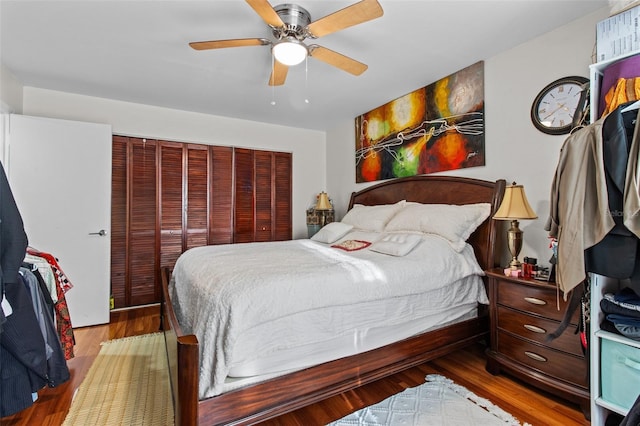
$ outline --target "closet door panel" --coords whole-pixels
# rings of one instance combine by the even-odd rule
[[[223,244],[232,243],[234,230],[233,223],[234,218],[233,213],[233,200],[234,192],[233,177],[234,169],[233,165],[234,157],[234,151],[232,147],[222,147],[212,146],[210,149],[211,167],[210,194],[210,221],[209,244]]]
[[[292,182],[291,177],[292,161],[292,157],[291,153],[286,153],[276,152],[274,155],[274,169],[275,181],[274,185],[275,201],[274,228],[273,239],[277,241],[288,240],[292,239]]]
[[[199,145],[187,145],[186,150],[187,154],[186,179],[186,212],[185,219],[186,233],[185,250],[195,247],[207,245],[208,241],[209,192],[209,151],[207,146]]]
[[[183,250],[183,144],[163,142],[160,145],[160,199],[159,203],[160,209],[159,215],[160,227],[160,268],[167,267],[172,267]]]
[[[111,218],[111,294],[114,300],[114,308],[121,308],[126,306],[125,284],[127,273],[126,269],[127,225],[127,168],[128,138],[119,136],[114,136],[112,142],[112,203],[111,207],[112,211]]]
[[[129,245],[128,249],[129,259],[129,282],[127,286],[129,290],[128,305],[137,305],[157,302],[159,298],[159,292],[156,285],[157,279],[157,258],[158,248],[156,242],[156,204],[157,200],[156,167],[156,151],[157,145],[155,140],[132,139],[129,169],[130,173],[129,206]]]
[[[234,242],[238,243],[254,241],[254,182],[254,154],[253,150],[236,148],[234,150],[235,190],[235,217]]]
[[[274,197],[274,186],[272,181],[274,177],[273,172],[273,153],[266,151],[254,151],[255,169],[255,236],[253,240],[263,242],[272,240],[272,219],[274,216],[272,201]]]

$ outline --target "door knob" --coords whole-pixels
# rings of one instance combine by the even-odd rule
[[[103,229],[101,229],[101,230],[97,232],[89,233],[89,235],[95,235],[104,236],[108,233]]]

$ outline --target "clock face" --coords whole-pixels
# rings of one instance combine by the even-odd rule
[[[554,81],[543,89],[538,95],[534,101],[531,112],[531,119],[536,128],[546,133],[556,135],[566,134],[571,131],[573,120],[586,84],[590,81],[583,77],[567,77]]]

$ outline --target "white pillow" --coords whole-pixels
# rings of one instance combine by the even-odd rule
[[[367,241],[373,243],[377,241],[382,238],[386,234],[379,232],[353,229],[340,239],[343,240],[358,240]]]
[[[406,201],[402,200],[394,204],[367,206],[359,204],[355,204],[346,214],[341,221],[344,223],[349,224],[359,229],[381,232],[394,215],[404,207]]]
[[[415,234],[389,234],[384,237],[370,246],[370,250],[385,254],[396,256],[405,256],[422,241],[422,236]]]
[[[412,231],[417,231],[439,235],[448,240],[456,251],[461,251],[464,247],[467,240],[477,227],[487,219],[491,210],[491,205],[487,203],[482,203],[462,205],[432,204],[408,203],[385,227],[385,232]]]
[[[313,240],[319,242],[330,244],[338,240],[348,233],[354,227],[351,225],[339,222],[331,222],[323,227],[315,234],[310,238]]]

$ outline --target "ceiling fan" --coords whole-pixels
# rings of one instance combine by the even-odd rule
[[[360,75],[367,69],[367,65],[324,47],[315,44],[307,45],[303,41],[308,38],[315,39],[379,17],[383,15],[383,11],[377,0],[362,0],[338,11],[312,22],[309,12],[300,6],[293,4],[282,4],[274,7],[266,0],[245,0],[249,4],[271,29],[276,40],[272,41],[264,38],[250,38],[192,42],[188,44],[195,50],[204,50],[233,47],[270,45],[274,56],[272,71],[269,81],[270,86],[284,85],[289,67],[300,63],[308,56],[319,60],[355,75]]]

